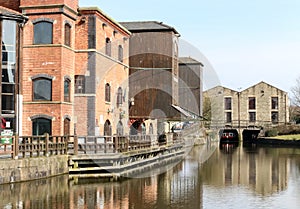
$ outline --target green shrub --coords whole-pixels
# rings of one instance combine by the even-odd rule
[[[265,136],[268,137],[273,137],[278,135],[278,130],[274,128],[271,128],[273,129],[267,130],[265,132]]]

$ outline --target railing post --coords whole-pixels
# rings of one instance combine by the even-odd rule
[[[74,145],[74,155],[78,155],[78,137],[76,134],[74,137],[73,147]]]
[[[44,155],[48,157],[49,155],[49,135],[50,134],[46,133],[45,142],[45,151]]]
[[[114,143],[114,152],[117,153],[118,153],[119,145],[119,138],[120,137],[117,136],[113,137],[114,141],[113,139]]]

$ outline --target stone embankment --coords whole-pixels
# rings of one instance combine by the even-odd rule
[[[0,184],[11,183],[39,179],[68,173],[68,155],[60,155],[58,156],[42,157],[34,158],[14,159],[10,159],[0,160]]]

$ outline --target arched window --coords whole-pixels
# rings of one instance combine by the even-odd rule
[[[32,126],[33,130],[32,131],[33,135],[42,135],[46,133],[48,133],[50,136],[52,133],[52,121],[50,119],[44,118],[36,118],[32,120]]]
[[[41,21],[34,23],[34,44],[52,44],[53,42],[53,26],[52,22],[46,21]]]
[[[66,23],[64,28],[65,32],[65,45],[67,46],[71,46],[71,25],[67,23]]]
[[[52,80],[47,78],[40,77],[33,80],[33,100],[42,100],[51,101],[52,99]]]
[[[118,88],[117,97],[117,104],[118,106],[122,104],[123,102],[123,91],[121,87]]]
[[[124,135],[124,129],[123,125],[121,121],[119,121],[117,125],[117,135],[120,136]]]
[[[111,100],[111,87],[109,83],[106,83],[105,88],[105,100],[106,102],[110,102]]]
[[[64,135],[70,135],[70,119],[69,118],[65,118],[64,121]]]
[[[64,101],[66,102],[70,102],[70,83],[71,83],[69,79],[65,79],[64,84]]]
[[[111,124],[109,120],[106,120],[105,124],[104,125],[104,136],[111,136],[112,135],[112,131]]]
[[[106,55],[111,56],[111,42],[109,38],[106,38],[106,49],[105,47],[106,51],[105,50]]]

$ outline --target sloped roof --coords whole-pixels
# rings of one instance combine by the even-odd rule
[[[200,64],[203,68],[203,64],[200,62],[190,57],[179,57],[179,64]]]
[[[5,18],[3,17],[7,17],[7,19],[14,19],[21,20],[26,19],[25,16],[24,16],[20,13],[11,9],[1,6],[0,7],[0,17]]]
[[[96,7],[81,7],[77,10],[79,10],[79,12],[90,11],[98,12],[100,14],[109,21],[116,26],[122,30],[126,33],[130,35],[131,34],[129,30],[118,22],[116,21],[111,17],[101,10],[100,8]]]
[[[119,22],[130,31],[133,32],[141,32],[158,31],[173,31],[175,34],[180,35],[175,28],[172,27],[161,22],[155,21],[134,21],[130,22]]]
[[[240,92],[246,91],[252,88],[261,84],[264,84],[273,88],[275,88],[283,92],[288,93],[278,88],[263,81],[260,81],[260,82],[247,88]]]

